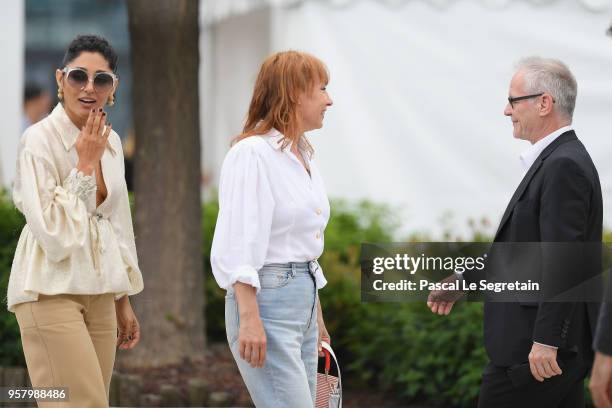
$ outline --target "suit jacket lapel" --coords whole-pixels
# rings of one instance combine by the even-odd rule
[[[543,160],[555,150],[559,146],[562,144],[572,140],[577,140],[574,130],[571,130],[562,134],[543,150],[529,169],[514,193],[503,215],[494,239],[497,240],[499,234],[505,224],[508,220],[516,204],[523,194],[527,187],[542,164]]]
[[[495,235],[495,241],[499,233],[511,214],[516,204],[529,184],[537,170],[538,170],[542,163],[542,158],[539,156],[529,169],[528,171],[515,191],[503,215],[497,231]]]

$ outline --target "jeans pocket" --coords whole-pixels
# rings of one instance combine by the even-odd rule
[[[286,286],[289,282],[292,276],[290,271],[283,271],[263,270],[259,275],[261,289],[277,289]]]

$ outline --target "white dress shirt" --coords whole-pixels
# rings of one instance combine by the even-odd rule
[[[79,158],[74,145],[80,132],[59,103],[48,117],[28,128],[23,135],[20,142],[13,199],[16,206],[25,216],[26,222],[19,239],[12,266],[7,293],[8,308],[11,312],[16,304],[38,300],[38,294],[85,294],[90,295],[113,293],[116,298],[137,293],[143,290],[143,280],[138,265],[127,189],[125,181],[123,152],[119,136],[112,131],[101,159],[101,166],[108,197],[96,208],[96,175],[87,176],[75,169]]]
[[[329,219],[330,207],[321,176],[313,160],[306,154],[301,154],[310,169],[310,176],[298,159],[290,150],[290,145],[281,151],[281,143],[284,137],[279,131],[273,129],[265,135],[248,137],[235,144],[225,157],[221,171],[219,189],[219,211],[211,251],[211,262],[213,273],[219,286],[226,290],[238,281],[260,289],[258,271],[263,265],[273,263],[302,262],[316,260],[322,253],[324,245],[324,230]],[[317,288],[324,287],[326,281],[320,267],[316,269],[315,276]]]
[[[526,172],[531,166],[544,149],[560,136],[564,133],[573,129],[571,125],[569,125],[558,129],[530,146],[529,148],[520,155],[520,159]]]

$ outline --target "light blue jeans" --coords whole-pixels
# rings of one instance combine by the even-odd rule
[[[256,407],[269,408],[310,408],[314,406],[318,357],[317,346],[318,336],[316,300],[317,293],[314,277],[311,273],[308,262],[301,263],[275,264],[265,265],[259,272],[261,289],[257,296],[257,301],[267,340],[266,357],[263,368],[253,368],[240,357],[238,347],[239,316],[237,304],[233,288],[227,291],[225,306],[225,317],[227,338],[230,348],[246,386]]]

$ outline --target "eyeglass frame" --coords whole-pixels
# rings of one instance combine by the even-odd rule
[[[97,75],[101,74],[105,74],[110,75],[113,80],[113,85],[112,83],[111,89],[115,87],[119,80],[119,76],[113,72],[105,71],[99,71],[95,73],[91,76],[85,69],[78,67],[73,67],[71,68],[67,66],[60,71],[65,75],[66,79],[70,73],[77,70],[81,71],[87,74],[87,83],[79,89],[81,90],[85,89],[90,82],[95,90],[97,90],[94,82]]]
[[[546,93],[545,92],[541,92],[541,93],[527,95],[523,96],[515,97],[508,97],[508,102],[510,105],[513,110],[514,108],[514,103],[517,102],[537,97],[542,96]],[[553,103],[557,103],[556,102],[553,97]]]

